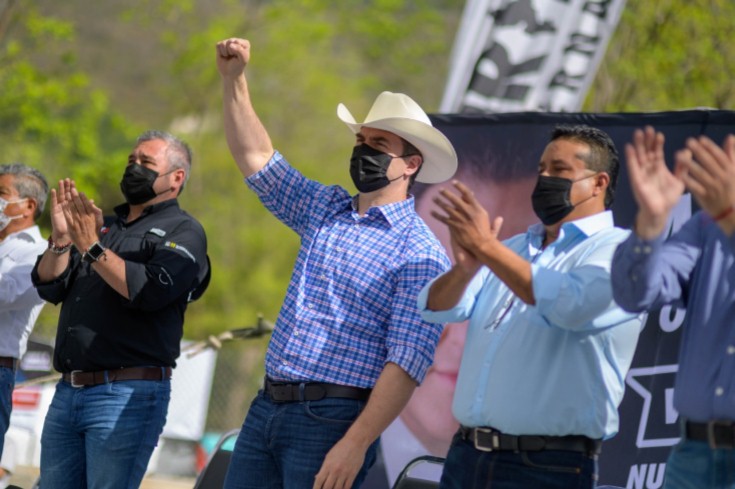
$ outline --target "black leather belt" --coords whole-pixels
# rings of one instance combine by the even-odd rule
[[[17,366],[17,361],[15,358],[11,357],[0,357],[0,367],[11,369],[15,370]]]
[[[601,453],[601,440],[593,439],[581,435],[561,436],[522,435],[518,436],[505,434],[491,428],[482,427],[472,428],[460,426],[459,433],[462,439],[472,442],[477,450],[489,452],[496,451],[537,451],[548,450],[571,451],[585,453],[592,455]]]
[[[291,402],[314,401],[326,398],[345,398],[365,401],[370,397],[371,389],[361,388],[325,383],[308,382],[296,383],[274,382],[266,378],[264,384],[264,393],[268,395],[273,402]]]
[[[62,374],[62,379],[75,387],[81,388],[81,387],[98,385],[110,382],[130,380],[167,380],[171,378],[172,371],[171,367],[130,367],[120,369],[101,371],[74,371]]]
[[[706,423],[701,423],[689,421],[685,421],[684,425],[685,429],[685,437],[688,439],[707,442],[712,449],[735,449],[735,422],[723,420],[721,421],[714,420]]]

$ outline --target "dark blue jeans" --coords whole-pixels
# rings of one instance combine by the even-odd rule
[[[597,476],[597,456],[568,451],[555,451],[517,452],[507,451],[485,452],[475,449],[471,442],[463,440],[459,435],[455,435],[449,450],[439,486],[443,489],[590,489],[595,487]]]
[[[261,390],[251,404],[235,446],[224,485],[225,489],[310,489],[327,453],[343,436],[365,406],[366,402],[349,399],[329,398],[316,401],[273,403]],[[353,488],[359,487],[375,460],[377,447],[376,441],[368,450],[363,466],[354,483]]]
[[[664,489],[735,489],[735,449],[711,449],[706,442],[683,439],[672,450],[667,462],[665,476]]]
[[[138,489],[145,473],[150,457],[165,423],[170,396],[170,381],[136,380],[107,383],[91,387],[75,388],[65,381],[59,382],[44,423],[41,442],[41,488],[46,489],[78,489],[82,488],[107,489]]]
[[[8,429],[9,425],[9,420],[12,408],[12,394],[15,383],[15,370],[8,368],[0,367],[0,455],[3,451],[4,441],[4,436]]]

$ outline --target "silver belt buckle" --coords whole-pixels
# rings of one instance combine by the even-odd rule
[[[474,446],[477,450],[485,452],[491,452],[499,448],[499,438],[498,433],[490,429],[484,428],[473,428],[473,440]],[[478,439],[478,433],[490,434],[491,435],[490,439],[491,443],[491,447],[484,446],[479,444]]]
[[[70,373],[70,382],[72,387],[75,388],[81,388],[85,386],[82,384],[77,384],[75,381],[75,374],[83,373],[83,371],[79,370],[75,370]]]

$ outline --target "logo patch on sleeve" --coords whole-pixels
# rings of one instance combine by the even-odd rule
[[[165,247],[172,249],[183,254],[189,258],[196,264],[196,259],[192,253],[188,249],[183,246],[176,243],[167,240],[164,244]]]

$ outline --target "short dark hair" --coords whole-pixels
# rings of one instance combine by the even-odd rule
[[[561,139],[578,142],[588,145],[590,149],[589,157],[583,159],[590,170],[607,173],[610,179],[605,196],[605,206],[608,210],[614,201],[615,191],[620,165],[618,152],[613,141],[608,134],[597,128],[585,125],[557,125],[553,130],[550,138],[550,142]]]
[[[182,140],[168,132],[156,130],[148,130],[138,137],[136,143],[138,145],[144,142],[154,140],[161,140],[167,142],[166,157],[169,166],[169,170],[182,169],[185,171],[185,179],[179,192],[180,194],[188,180],[191,171],[192,157],[192,152],[189,146]]]
[[[14,188],[18,191],[20,198],[29,198],[35,200],[37,205],[34,214],[34,219],[39,218],[45,206],[49,190],[49,187],[46,179],[40,171],[21,163],[13,163],[0,165],[0,175],[12,175],[14,178]]]

